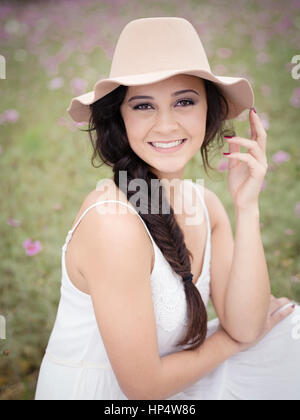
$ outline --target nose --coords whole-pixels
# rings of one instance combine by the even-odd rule
[[[173,133],[171,132],[178,129],[178,123],[174,115],[171,110],[167,110],[169,111],[161,111],[157,112],[157,113],[154,126],[154,131],[161,134],[165,135]]]

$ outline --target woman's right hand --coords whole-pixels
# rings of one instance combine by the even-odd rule
[[[247,348],[253,347],[257,343],[270,331],[281,321],[291,314],[294,311],[295,303],[289,299],[285,297],[280,298],[276,298],[271,294],[270,299],[269,309],[266,322],[261,334],[254,342],[248,343],[238,343],[239,351],[243,351],[249,349]],[[290,306],[285,307],[288,303]]]

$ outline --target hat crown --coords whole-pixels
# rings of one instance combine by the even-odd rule
[[[146,18],[136,19],[130,22],[123,28],[116,45],[111,65],[110,78],[124,76],[156,72],[175,69],[177,70],[192,69],[201,69],[211,72],[210,66],[203,46],[198,34],[192,24],[184,18],[172,17],[156,17],[154,18]]]

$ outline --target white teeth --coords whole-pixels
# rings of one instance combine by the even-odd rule
[[[176,141],[169,143],[159,143],[155,142],[151,143],[154,147],[165,148],[169,148],[174,147],[182,143],[184,139]]]

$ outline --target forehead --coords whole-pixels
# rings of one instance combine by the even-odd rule
[[[163,93],[166,94],[170,94],[177,90],[190,89],[188,88],[194,89],[197,91],[201,91],[204,87],[204,83],[202,79],[198,77],[190,75],[180,74],[181,75],[176,75],[166,79],[150,84],[134,86],[129,86],[127,91],[127,95],[139,94],[143,94],[147,95],[152,96],[158,95]]]

